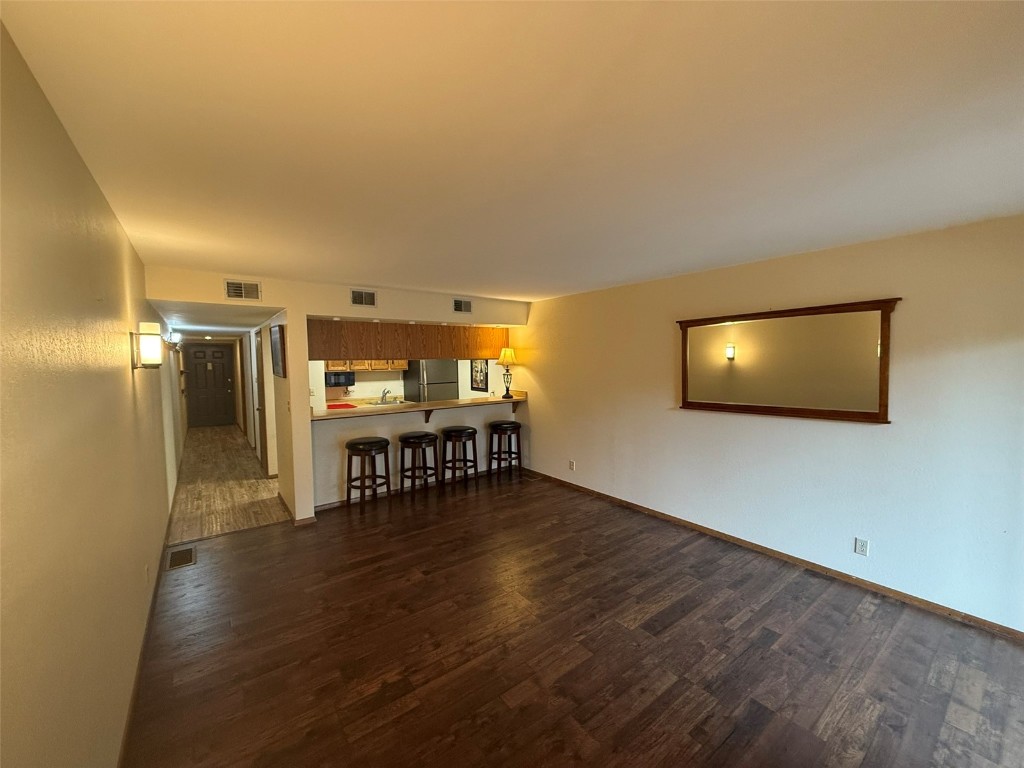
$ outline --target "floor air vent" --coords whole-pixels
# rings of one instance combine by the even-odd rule
[[[467,299],[453,298],[453,310],[457,313],[472,313],[472,301]]]
[[[227,299],[257,300],[261,300],[261,284],[258,282],[246,282],[238,280],[231,280],[225,280],[225,294]]]
[[[376,307],[376,294],[374,291],[360,290],[351,290],[351,304],[358,306],[363,306]]]
[[[171,570],[192,565],[196,563],[195,547],[190,547],[171,551],[168,556],[167,570]]]

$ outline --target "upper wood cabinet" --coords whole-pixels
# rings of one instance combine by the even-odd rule
[[[353,362],[352,370],[371,370],[371,368],[354,368],[355,361],[386,361],[399,362],[414,359],[454,358],[459,359],[497,359],[503,346],[508,346],[508,329],[494,328],[396,323],[355,322],[309,319],[307,325],[310,360],[348,360]]]

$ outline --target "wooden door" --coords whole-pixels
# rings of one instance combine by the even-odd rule
[[[265,475],[269,475],[268,442],[266,419],[266,396],[264,378],[263,349],[262,338],[262,329],[258,329],[255,335],[255,362],[257,397],[257,418],[259,434],[260,459]]]
[[[233,350],[230,344],[190,344],[185,347],[187,372],[186,381],[188,420],[189,427],[228,425],[235,423],[235,408]]]

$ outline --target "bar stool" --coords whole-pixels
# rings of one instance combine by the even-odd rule
[[[441,484],[442,490],[449,470],[452,474],[452,486],[456,483],[459,470],[463,473],[464,484],[468,487],[469,470],[472,470],[475,476],[477,471],[477,454],[476,437],[477,431],[474,427],[466,426],[450,426],[442,429],[442,448],[441,452],[442,464]],[[472,459],[467,455],[467,444],[472,445]],[[451,458],[448,457],[448,449],[451,445]],[[459,457],[459,446],[461,446],[461,457]]]
[[[506,420],[498,420],[489,423],[488,452],[488,473],[492,472],[492,462],[497,462],[497,475],[500,480],[504,461],[507,462],[509,477],[512,478],[513,462],[517,462],[520,478],[522,474],[521,443],[521,422]]]
[[[400,493],[404,492],[404,483],[406,479],[410,479],[411,491],[415,494],[417,480],[421,480],[424,491],[428,486],[428,481],[432,478],[436,480],[439,463],[438,456],[438,437],[434,432],[421,431],[405,432],[399,435],[400,453]],[[433,467],[428,464],[428,447],[432,447],[433,457]],[[406,452],[407,448],[411,453],[411,466],[406,468]]]
[[[375,500],[378,495],[378,489],[383,486],[390,496],[391,486],[388,450],[390,443],[385,437],[368,436],[351,439],[346,442],[347,455],[346,478],[346,504],[351,505],[352,490],[359,490],[359,501],[361,508],[365,500],[366,491],[371,490]],[[376,457],[382,454],[384,459],[384,474],[377,473]],[[358,476],[353,477],[353,461],[357,456],[360,460]],[[369,460],[369,473],[367,473],[367,460]]]

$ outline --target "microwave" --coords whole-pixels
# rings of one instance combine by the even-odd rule
[[[325,387],[350,387],[355,385],[355,376],[354,372],[325,372]]]

